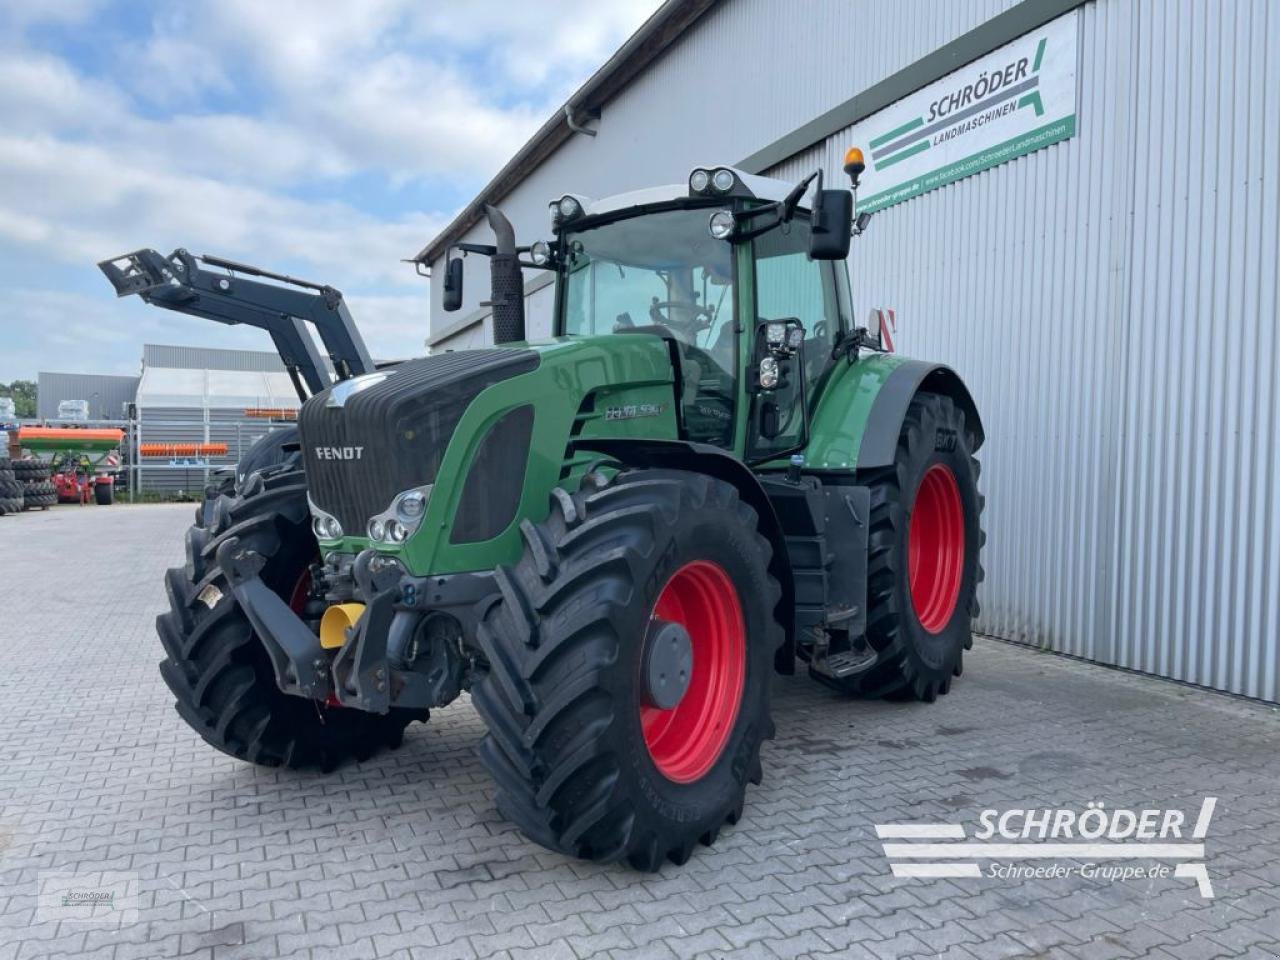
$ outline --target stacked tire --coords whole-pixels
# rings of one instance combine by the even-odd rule
[[[51,467],[49,460],[32,459],[11,461],[15,480],[21,484],[22,510],[45,509],[57,503],[57,490],[50,481]]]
[[[0,457],[0,517],[9,513],[17,513],[22,511],[24,507],[23,488],[21,483],[16,479],[11,462],[8,458]]]

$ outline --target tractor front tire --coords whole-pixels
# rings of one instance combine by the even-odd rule
[[[698,843],[711,845],[725,823],[736,824],[742,813],[747,783],[761,781],[760,747],[774,733],[769,707],[774,656],[784,636],[775,611],[782,591],[768,570],[772,552],[753,511],[730,485],[697,473],[653,469],[622,472],[611,480],[591,472],[577,493],[554,490],[550,517],[542,524],[523,523],[524,554],[514,568],[498,568],[499,597],[492,599],[477,636],[484,656],[472,700],[489,728],[479,754],[497,784],[497,807],[532,840],[569,855],[597,861],[625,860],[637,869],[657,870],[665,859],[684,864]],[[662,685],[685,685],[682,698]]]
[[[324,603],[311,595],[311,568],[318,558],[318,548],[310,527],[304,474],[298,471],[269,477],[251,476],[236,495],[217,499],[207,526],[199,521],[186,532],[187,565],[167,571],[165,582],[171,609],[155,622],[167,658],[160,663],[161,674],[175,697],[178,714],[208,743],[224,753],[259,765],[330,770],[352,759],[364,760],[382,748],[399,746],[407,723],[428,716],[426,711],[395,709],[383,716],[287,695],[278,688],[269,659],[216,560],[217,548],[231,536],[266,559],[261,579],[306,620],[318,622]]]
[[[980,467],[972,452],[976,438],[961,409],[948,397],[922,392],[912,400],[900,432],[894,465],[871,476],[871,515],[869,536],[867,641],[878,657],[867,672],[837,679],[812,671],[814,678],[849,695],[865,698],[888,697],[930,702],[949,691],[952,679],[961,675],[963,651],[972,647],[971,619],[979,614],[975,590],[983,577],[979,553],[985,537],[979,520],[984,501],[978,490]]]

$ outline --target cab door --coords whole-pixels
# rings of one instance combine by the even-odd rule
[[[845,262],[809,259],[809,225],[807,219],[798,218],[753,240],[754,288],[756,329],[750,331],[746,341],[753,353],[750,363],[755,368],[767,350],[757,332],[762,323],[797,321],[803,329],[802,345],[789,356],[778,360],[784,372],[778,386],[772,389],[759,388],[753,392],[747,442],[747,457],[750,462],[763,462],[805,448],[809,413],[825,382],[836,341],[849,326],[849,303]]]

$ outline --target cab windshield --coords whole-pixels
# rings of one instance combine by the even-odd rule
[[[731,446],[734,414],[736,355],[733,284],[733,246],[709,235],[708,221],[713,208],[701,207],[648,213],[565,234],[565,277],[561,302],[561,332],[568,335],[595,335],[630,331],[669,334],[677,343],[681,360],[681,397],[685,427],[690,439]]]

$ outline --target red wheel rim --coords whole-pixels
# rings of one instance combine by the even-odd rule
[[[652,617],[682,624],[689,635],[692,652],[692,666],[688,689],[678,704],[670,710],[641,705],[640,716],[645,743],[656,767],[666,778],[679,783],[694,782],[706,774],[722,753],[735,723],[745,683],[745,629],[739,596],[728,574],[716,563],[700,560],[685,564],[673,574],[661,591],[652,613]]]
[[[942,464],[935,464],[928,469],[921,480],[911,513],[908,543],[909,584],[913,608],[920,625],[929,633],[938,633],[949,623],[957,603],[964,563],[965,539],[963,512],[957,482],[951,470]]]
[[[308,566],[303,572],[295,584],[288,601],[289,608],[299,616],[303,616],[312,586],[312,579],[311,570]]]

